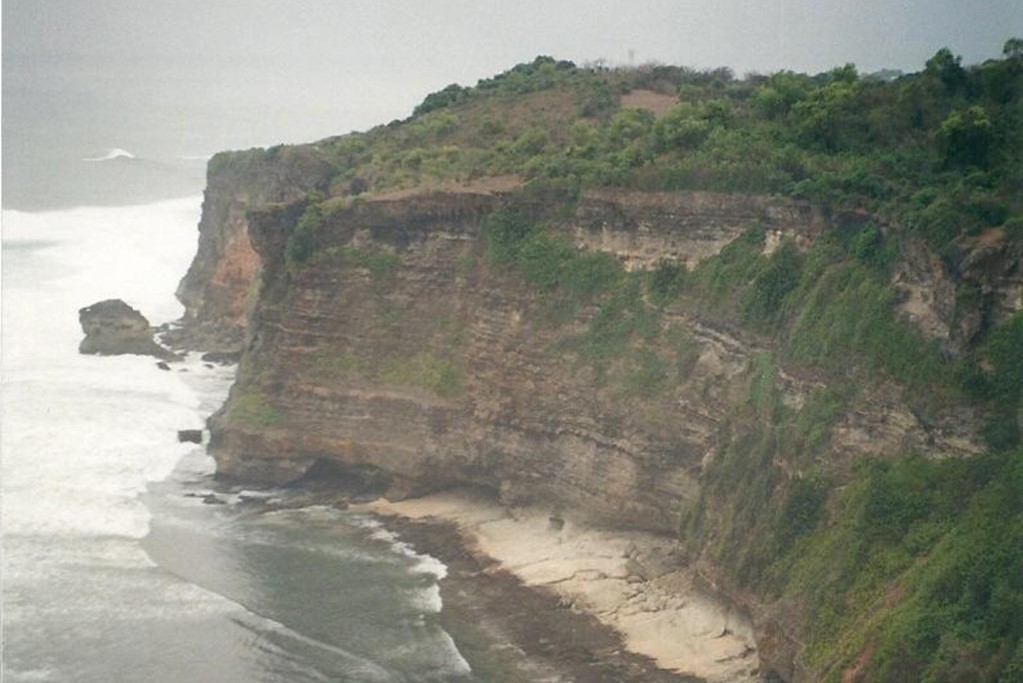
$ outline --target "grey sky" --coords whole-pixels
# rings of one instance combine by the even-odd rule
[[[5,54],[109,56],[185,61],[235,59],[300,66],[304,63],[317,70],[325,64],[372,74],[443,81],[475,79],[541,53],[581,61],[603,58],[616,64],[627,61],[631,49],[637,61],[652,60],[703,67],[727,65],[739,72],[784,69],[819,71],[851,60],[867,71],[885,67],[915,69],[941,46],[948,46],[971,62],[997,55],[1004,40],[1023,31],[1023,3],[1018,0],[702,0],[652,0],[628,2],[617,0],[505,1],[479,0],[194,0],[4,0],[4,48]]]
[[[602,60],[612,65],[653,61],[696,67],[729,66],[738,74],[789,69],[814,73],[852,61],[865,73],[886,67],[916,71],[943,45],[973,64],[999,55],[1006,38],[1023,35],[1023,0],[518,0],[3,0],[3,132],[5,204],[20,203],[25,193],[45,186],[58,163],[72,164],[116,146],[156,159],[207,154],[222,149],[309,141],[402,118],[428,93],[453,82],[468,85],[542,54],[583,63]]]

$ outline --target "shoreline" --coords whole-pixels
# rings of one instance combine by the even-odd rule
[[[397,502],[378,501],[352,506],[355,510],[372,512],[417,549],[439,559],[449,567],[449,574],[441,583],[443,605],[442,618],[472,666],[501,673],[501,680],[569,680],[578,683],[697,683],[728,683],[757,680],[759,664],[750,621],[705,590],[694,570],[687,566],[669,539],[640,532],[604,530],[550,516],[535,508],[509,510],[482,496],[462,491],[441,493]]]

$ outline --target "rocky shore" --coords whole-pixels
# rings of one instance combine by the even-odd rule
[[[448,628],[468,651],[464,653],[476,670],[495,667],[505,681],[512,670],[528,680],[570,680],[578,683],[622,681],[704,681],[720,683],[757,680],[759,664],[750,620],[715,597],[665,537],[635,532],[606,531],[545,514],[539,509],[510,510],[467,492],[449,492],[393,503],[379,501],[358,507],[380,514],[415,547],[442,560],[451,572],[441,587]],[[459,624],[472,623],[487,636],[478,648],[459,629]],[[502,648],[491,643],[510,643]]]
[[[79,321],[85,336],[78,347],[81,354],[112,355],[131,354],[138,355],[149,355],[165,361],[181,359],[178,355],[154,342],[154,329],[140,312],[119,299],[110,299],[95,303],[79,310]]]

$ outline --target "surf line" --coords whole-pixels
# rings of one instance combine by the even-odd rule
[[[111,148],[106,154],[100,157],[95,157],[83,158],[83,161],[92,162],[96,162],[107,161],[119,158],[123,158],[132,159],[136,158],[135,155],[121,148]]]

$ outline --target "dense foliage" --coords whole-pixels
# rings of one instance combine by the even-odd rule
[[[859,74],[851,64],[812,76],[787,72],[735,79],[728,70],[698,71],[677,67],[650,66],[633,69],[584,68],[543,56],[469,88],[454,84],[428,96],[410,119],[320,143],[337,167],[334,194],[349,194],[352,181],[372,192],[404,187],[426,187],[514,173],[526,179],[558,179],[578,185],[620,185],[646,189],[699,189],[786,194],[831,207],[863,208],[917,232],[939,252],[957,237],[1000,225],[1018,237],[1023,230],[1019,217],[1023,204],[1023,60],[1014,41],[1007,42],[1004,57],[965,68],[949,50],[939,50],[921,72],[892,78]],[[622,106],[632,92],[659,93],[669,98],[659,116],[644,108]]]
[[[962,384],[972,357],[951,360],[896,316],[887,284],[890,246],[871,224],[852,234],[829,230],[805,254],[786,243],[765,257],[762,233],[752,229],[691,273],[667,263],[646,273],[627,273],[607,257],[574,250],[552,227],[511,209],[494,213],[484,226],[490,266],[517,273],[554,308],[568,304],[574,317],[585,304],[592,310],[588,329],[559,348],[600,369],[598,376],[624,393],[652,396],[686,373],[683,348],[661,322],[661,311],[679,309],[707,315],[731,315],[775,339],[777,351],[754,358],[748,396],[722,428],[719,456],[706,471],[703,495],[716,503],[699,502],[683,522],[682,535],[697,551],[704,547],[744,585],[771,599],[789,599],[805,604],[805,664],[826,680],[843,680],[844,672],[858,665],[865,680],[1017,681],[1023,666],[1023,460],[1023,452],[1010,443],[972,459],[928,460],[908,452],[854,463],[850,474],[823,458],[831,429],[855,396],[857,385],[888,377],[931,394],[963,400],[993,398],[1015,411],[1023,385],[1023,313],[997,328],[978,350],[992,367],[974,387]],[[789,366],[812,369],[830,383],[797,408],[785,405],[776,382],[781,359]],[[730,517],[711,536],[711,509]],[[781,458],[799,473],[788,477],[773,465]],[[610,360],[625,361],[617,371],[607,370]]]
[[[584,68],[543,56],[469,88],[455,84],[428,96],[408,120],[321,142],[317,147],[337,169],[328,200],[311,202],[288,239],[287,258],[298,267],[311,256],[325,216],[338,198],[410,188],[432,189],[512,174],[535,187],[554,188],[569,206],[583,187],[609,185],[649,190],[694,189],[775,194],[808,200],[823,212],[841,210],[869,217],[853,227],[830,226],[807,249],[788,242],[766,251],[763,230],[756,226],[693,270],[668,262],[644,272],[627,272],[607,254],[581,252],[557,230],[556,214],[541,220],[510,207],[485,220],[486,265],[535,289],[544,324],[586,321],[552,350],[589,367],[603,386],[630,396],[656,397],[692,370],[696,353],[691,339],[665,322],[667,312],[717,319],[757,337],[768,350],[752,361],[748,393],[721,427],[714,458],[704,470],[703,496],[679,523],[684,541],[727,568],[735,584],[770,599],[793,601],[804,615],[805,665],[830,681],[856,668],[865,680],[1023,681],[1023,455],[1019,446],[1023,383],[1023,313],[983,328],[969,344],[952,354],[899,318],[892,273],[910,241],[927,245],[954,279],[970,239],[1023,240],[1023,41],[1010,40],[1002,57],[971,67],[943,48],[917,74],[862,76],[851,64],[812,76],[787,72],[737,79],[729,72],[654,66],[631,69]],[[850,464],[826,457],[832,430],[866,386],[898,386],[922,421],[944,405],[964,405],[984,416],[988,453],[971,459],[928,460],[908,451]],[[380,370],[383,381],[419,386],[447,396],[459,393],[458,367],[444,359],[423,356]],[[777,388],[781,367],[819,380],[822,388],[797,407],[786,403]],[[380,280],[399,264],[393,254],[351,250],[341,256]],[[266,407],[254,399],[244,406],[245,420],[273,421]],[[957,304],[969,307],[978,293],[960,281]],[[636,92],[660,106],[624,106]]]

